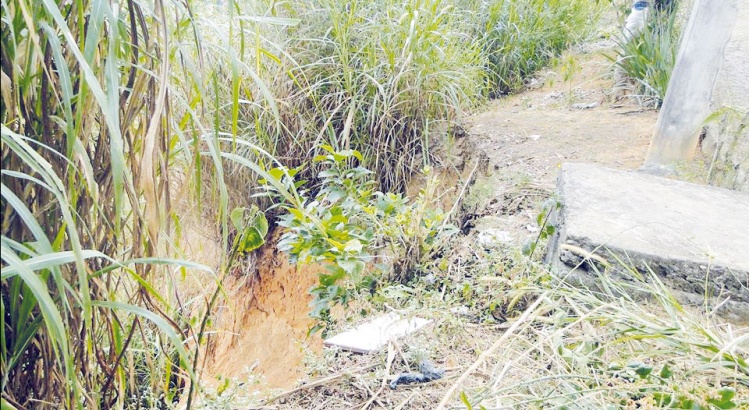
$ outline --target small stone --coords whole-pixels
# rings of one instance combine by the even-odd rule
[[[469,314],[469,308],[465,306],[458,306],[460,307],[455,307],[450,309],[450,312],[455,315],[460,316],[468,316]]]
[[[598,102],[593,102],[589,103],[580,103],[572,104],[570,108],[580,110],[596,108],[599,105]]]
[[[529,138],[536,141],[537,140],[541,138],[541,135],[535,134],[533,134],[529,136]]]
[[[489,228],[480,232],[477,237],[478,244],[484,248],[494,248],[499,246],[505,244],[512,242],[512,238],[509,232],[493,228]]]

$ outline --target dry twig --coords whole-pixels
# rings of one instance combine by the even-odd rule
[[[489,349],[482,353],[479,357],[466,372],[464,372],[461,376],[451,387],[446,393],[436,409],[439,410],[443,410],[457,389],[473,372],[477,370],[482,363],[511,336],[521,324],[525,323],[529,317],[546,297],[546,292],[537,298],[537,300],[525,310],[523,314],[513,324]]]
[[[390,340],[389,344],[386,367],[381,386],[378,390],[361,408],[361,410],[365,410],[375,401],[378,396],[384,389],[387,384],[390,373],[390,369],[396,354],[396,350],[394,347],[394,343]]]
[[[377,367],[377,363],[357,369],[338,373],[315,380],[290,390],[281,393],[267,400],[262,406],[266,406],[279,400],[293,395],[300,392],[324,385],[343,377],[367,371]],[[253,410],[258,409],[258,407],[252,407],[247,410]]]

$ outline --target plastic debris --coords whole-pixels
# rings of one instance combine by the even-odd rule
[[[392,380],[389,386],[391,389],[395,389],[400,384],[424,383],[442,378],[444,375],[444,370],[434,367],[433,363],[428,360],[424,360],[419,365],[420,373],[402,373]]]

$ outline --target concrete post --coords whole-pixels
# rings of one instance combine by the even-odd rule
[[[690,160],[697,146],[701,127],[710,112],[711,95],[723,59],[724,49],[731,35],[738,10],[738,0],[695,0],[689,21],[683,33],[677,58],[643,168],[661,168],[681,160]]]

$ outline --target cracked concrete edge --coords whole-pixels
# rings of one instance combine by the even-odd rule
[[[647,289],[648,285],[638,284],[631,276],[629,281],[625,276],[610,271],[606,272],[584,269],[584,265],[573,267],[560,263],[551,266],[552,273],[561,278],[567,283],[581,289],[586,289],[606,296],[610,291],[600,276],[605,274],[609,277],[614,276],[626,291],[627,295],[637,301],[658,302],[660,298],[672,296],[682,306],[688,306],[694,308],[699,308],[735,323],[746,323],[750,317],[748,310],[748,303],[734,300],[729,297],[708,297],[694,293],[669,288],[669,295],[657,295],[655,291]],[[613,296],[618,297],[616,291]]]
[[[602,291],[602,280],[597,275],[604,274],[611,275],[614,279],[632,283],[636,280],[628,269],[634,269],[647,278],[649,268],[661,280],[678,302],[684,305],[705,307],[726,319],[744,323],[750,319],[748,297],[748,282],[749,272],[741,272],[718,266],[712,268],[690,261],[675,267],[674,261],[655,255],[627,253],[626,251],[589,243],[585,239],[569,237],[565,222],[569,213],[563,201],[565,195],[562,172],[558,177],[556,194],[561,204],[551,215],[548,222],[556,228],[548,243],[547,250],[543,262],[550,267],[553,274],[564,278],[565,282],[580,287]],[[593,258],[581,257],[563,249],[562,244],[573,245],[608,261],[612,259],[623,261],[641,261],[625,266],[618,262],[611,263],[608,270]],[[639,291],[634,287],[630,287],[630,292],[634,298],[655,299],[654,295],[644,290]],[[703,285],[708,277],[705,272],[712,272],[716,274],[708,291],[714,296],[707,295]],[[649,259],[656,263],[647,263]]]

